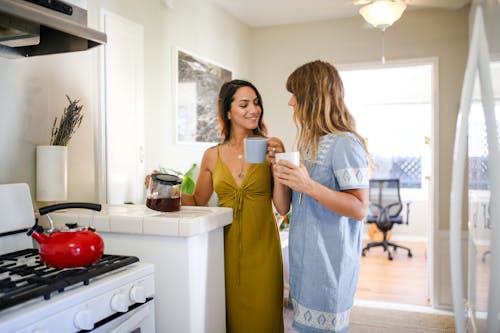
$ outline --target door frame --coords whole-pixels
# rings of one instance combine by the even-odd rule
[[[344,64],[338,66],[339,71],[351,70],[376,69],[395,67],[405,67],[423,65],[430,65],[432,74],[431,103],[431,142],[430,146],[431,152],[431,165],[428,195],[428,204],[429,210],[428,214],[427,237],[428,255],[427,270],[427,284],[429,289],[430,305],[434,308],[438,303],[439,278],[438,275],[439,271],[438,262],[438,249],[436,246],[436,241],[438,236],[439,206],[439,137],[439,64],[438,57],[426,57],[398,60],[392,60],[385,63],[375,62]]]

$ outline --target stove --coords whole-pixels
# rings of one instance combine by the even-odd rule
[[[87,267],[60,269],[48,267],[40,261],[38,250],[34,248],[30,237],[25,235],[30,223],[32,226],[35,222],[29,189],[26,184],[0,184],[0,210],[5,220],[0,222],[0,332],[4,333],[35,332],[39,333],[46,332],[155,332],[154,307],[154,265],[145,263],[141,263],[137,257],[105,253],[99,261]]]
[[[89,285],[92,278],[94,278],[98,276],[138,261],[138,257],[128,256],[104,255],[99,261],[91,266],[73,269],[58,269],[45,266],[40,260],[36,249],[26,249],[3,255],[0,255],[0,310],[40,297],[49,300],[54,293],[60,293],[68,289],[76,287],[80,284]]]

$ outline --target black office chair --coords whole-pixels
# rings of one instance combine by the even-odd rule
[[[392,254],[388,248],[392,246],[395,252],[399,247],[408,251],[408,257],[412,257],[411,249],[388,241],[387,234],[392,228],[394,224],[403,224],[403,218],[401,214],[403,207],[400,195],[400,186],[399,179],[371,179],[369,183],[369,193],[370,207],[366,222],[369,223],[376,223],[377,227],[383,234],[383,241],[370,242],[362,251],[362,255],[365,256],[365,252],[374,247],[381,246],[387,251],[389,260],[393,260]],[[406,225],[409,221],[410,202],[407,202],[406,217]]]

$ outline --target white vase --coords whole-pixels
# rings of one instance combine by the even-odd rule
[[[36,193],[37,201],[45,202],[56,201],[63,201],[67,199],[67,146],[61,146],[49,145],[47,146],[37,146],[36,155]]]

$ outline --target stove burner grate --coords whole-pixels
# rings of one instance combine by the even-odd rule
[[[104,254],[98,262],[90,266],[77,268],[63,269],[50,268],[43,264],[39,259],[38,250],[34,249],[27,249],[6,254],[0,256],[0,311],[5,309],[39,297],[49,300],[54,292],[62,293],[67,288],[81,283],[86,286],[90,283],[92,278],[96,277],[120,268],[139,261],[138,257],[132,256],[109,255]]]

